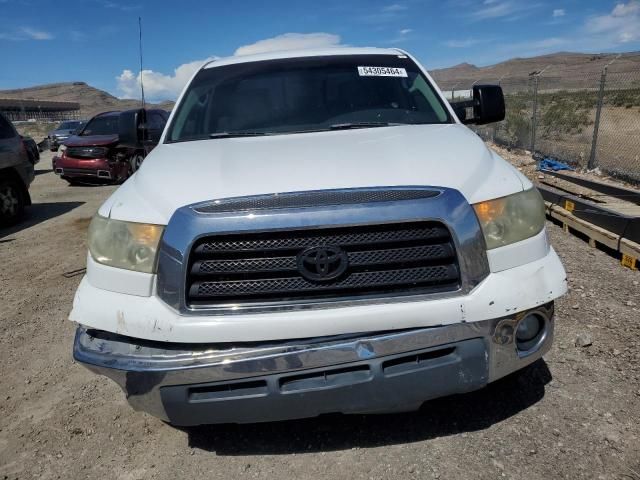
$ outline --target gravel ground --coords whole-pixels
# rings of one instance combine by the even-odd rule
[[[66,320],[80,276],[64,277],[63,273],[84,267],[86,227],[93,213],[114,187],[70,187],[50,172],[50,155],[44,153],[32,191],[34,204],[25,223],[13,229],[0,232],[0,478],[108,478],[129,479],[205,477],[212,478],[329,478],[334,479],[457,478],[559,478],[640,479],[640,349],[640,273],[621,268],[618,261],[549,223],[549,234],[568,271],[571,292],[557,302],[557,339],[550,354],[523,375],[509,377],[475,393],[429,402],[419,412],[401,415],[332,417],[283,423],[177,429],[129,408],[120,389],[109,380],[94,375],[72,361],[71,351],[75,325]]]

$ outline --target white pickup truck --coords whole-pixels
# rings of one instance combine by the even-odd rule
[[[131,405],[177,425],[256,422],[316,416],[325,413],[377,413],[417,409],[427,399],[476,390],[537,360],[550,348],[554,327],[554,300],[567,291],[565,272],[546,235],[543,199],[527,178],[493,152],[463,123],[424,69],[406,52],[396,49],[340,48],[240,56],[208,62],[195,74],[180,97],[160,141],[139,170],[101,206],[89,228],[87,272],[78,288],[70,318],[78,324],[73,357],[93,371],[111,377],[125,392]],[[487,123],[504,119],[504,100],[499,86],[474,86],[471,118],[461,118],[466,123]],[[121,120],[121,138],[135,143],[144,137],[144,120],[133,115]]]

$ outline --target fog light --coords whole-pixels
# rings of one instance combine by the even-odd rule
[[[518,350],[525,352],[534,348],[539,341],[544,331],[544,321],[539,314],[529,314],[522,319],[519,323],[516,330],[516,343]]]

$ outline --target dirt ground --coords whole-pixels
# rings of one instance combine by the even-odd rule
[[[419,412],[403,415],[332,417],[282,423],[178,429],[129,408],[120,389],[109,380],[92,374],[72,360],[71,351],[75,326],[66,319],[81,275],[66,278],[63,274],[85,266],[85,231],[92,215],[114,187],[69,187],[50,171],[50,154],[44,154],[31,190],[34,202],[26,222],[0,235],[0,479],[35,478],[114,478],[118,479],[233,478],[305,478],[356,479],[438,478],[445,479],[508,478],[546,479],[553,478],[640,479],[640,273],[620,267],[618,260],[549,224],[549,234],[567,269],[571,292],[557,302],[557,341],[549,355],[524,375],[505,379],[475,393],[429,402]]]

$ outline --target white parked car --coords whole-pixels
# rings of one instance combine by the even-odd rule
[[[175,107],[159,143],[137,172],[101,206],[90,227],[86,275],[78,288],[70,318],[78,324],[73,357],[97,373],[110,377],[123,388],[131,405],[177,425],[236,422],[241,423],[308,417],[330,412],[369,413],[416,410],[426,399],[476,390],[541,358],[551,345],[554,327],[554,300],[567,291],[565,272],[546,236],[544,202],[530,181],[490,149],[463,124],[427,73],[408,53],[395,49],[341,48],[240,56],[208,62],[194,75]],[[504,118],[504,100],[499,86],[474,86],[473,115],[464,122],[487,123]],[[121,141],[140,142],[146,126],[133,116],[121,125]]]

